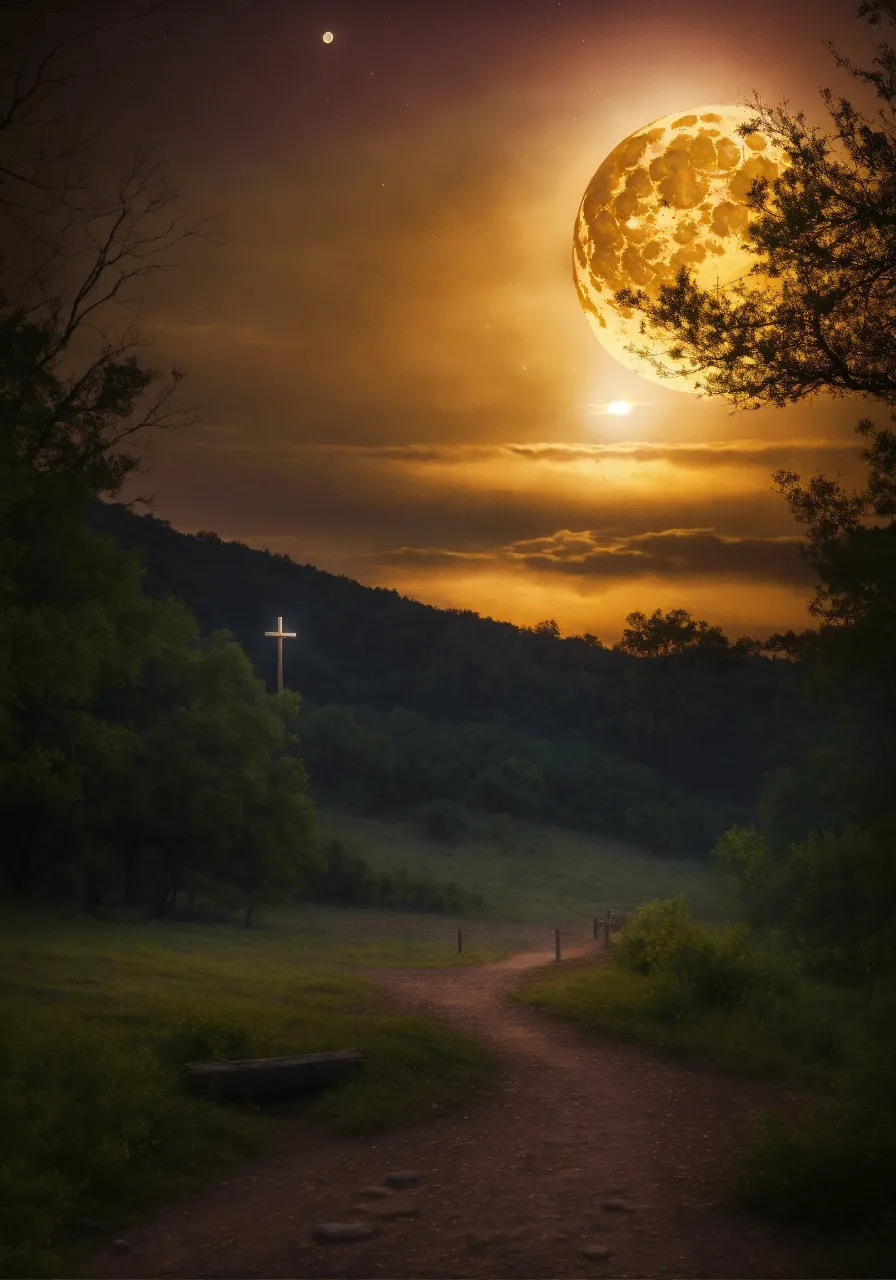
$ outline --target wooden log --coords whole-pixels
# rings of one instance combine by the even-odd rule
[[[252,1100],[256,1101],[267,1100],[330,1086],[346,1079],[362,1065],[362,1056],[354,1050],[340,1050],[296,1056],[214,1062],[192,1062],[184,1064],[184,1085],[189,1092],[220,1102]]]

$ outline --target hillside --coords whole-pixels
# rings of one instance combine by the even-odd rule
[[[680,852],[730,818],[730,806],[752,807],[764,772],[788,763],[792,728],[804,715],[798,700],[799,672],[792,665],[753,655],[685,653],[669,659],[637,659],[573,637],[562,639],[462,612],[437,608],[210,534],[185,535],[157,519],[114,504],[96,504],[89,521],[125,547],[139,548],[146,563],[145,589],[151,594],[169,592],[191,606],[204,632],[226,627],[243,645],[259,674],[274,687],[276,645],[264,636],[279,614],[299,638],[285,644],[285,681],[303,696],[303,745],[317,796],[368,811],[402,812],[411,805],[443,796],[498,810],[655,844],[654,832],[675,825],[670,809],[697,798],[705,817],[670,842]],[[400,786],[383,776],[383,761],[391,754],[404,760]],[[643,800],[652,812],[636,821],[624,814]],[[353,709],[334,718],[332,707]]]

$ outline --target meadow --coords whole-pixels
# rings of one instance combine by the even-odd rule
[[[470,834],[452,844],[425,837],[413,822],[388,822],[321,808],[317,817],[322,834],[341,839],[379,871],[404,870],[455,881],[484,898],[483,917],[581,929],[582,923],[610,909],[628,911],[645,901],[683,893],[694,918],[710,922],[723,922],[733,915],[733,905],[720,878],[708,862],[656,855],[630,844],[575,831],[511,819],[505,815],[470,815]]]
[[[289,912],[265,927],[247,930],[238,925],[89,918],[68,913],[36,914],[6,909],[0,913],[0,1127],[5,1139],[0,1161],[0,1198],[6,1209],[0,1235],[0,1276],[74,1274],[84,1222],[115,1231],[133,1210],[213,1178],[234,1161],[263,1148],[271,1123],[254,1108],[222,1108],[183,1094],[179,1070],[187,1060],[251,1057],[351,1047],[362,1052],[365,1067],[353,1080],[302,1104],[310,1119],[333,1130],[361,1132],[414,1119],[438,1104],[451,1107],[496,1085],[496,1060],[482,1045],[438,1023],[391,1012],[373,983],[347,967],[460,962],[445,938],[425,935],[430,921],[405,921],[401,936],[375,913]],[[470,945],[466,963],[503,953]]]
[[[147,920],[116,906],[103,906],[95,918],[67,907],[39,912],[0,906],[0,1129],[7,1139],[0,1161],[0,1197],[11,1210],[0,1243],[0,1275],[52,1275],[75,1270],[85,1222],[115,1229],[136,1209],[218,1176],[230,1163],[264,1147],[271,1121],[255,1108],[222,1108],[187,1096],[180,1086],[180,1069],[187,1060],[260,1056],[351,1047],[363,1053],[365,1067],[352,1081],[300,1104],[311,1121],[340,1131],[363,1132],[424,1116],[434,1104],[451,1107],[495,1087],[499,1068],[489,1049],[441,1024],[393,1012],[366,973],[379,967],[464,966],[535,948],[550,954],[557,925],[568,947],[590,938],[592,916],[674,890],[684,891],[697,914],[721,919],[727,907],[708,867],[655,857],[630,846],[509,820],[487,820],[470,837],[449,847],[426,838],[411,824],[394,824],[324,811],[319,820],[323,835],[340,837],[378,871],[409,870],[479,891],[486,903],[477,917],[296,905],[262,907],[251,930],[233,921]],[[464,930],[463,954],[457,952],[457,928]]]

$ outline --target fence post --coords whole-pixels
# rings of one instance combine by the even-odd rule
[[[462,954],[463,944],[463,933],[462,929],[458,928],[457,931],[457,950],[458,954]]]
[[[561,952],[560,929],[556,927],[555,932],[555,961],[561,961]]]
[[[609,951],[610,941],[609,914],[604,921],[604,944],[605,950]]]
[[[593,936],[594,940],[597,940],[598,934],[598,918],[596,915],[593,919]]]

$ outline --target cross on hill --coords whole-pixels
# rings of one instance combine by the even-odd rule
[[[283,639],[288,638],[295,638],[298,634],[294,632],[285,632],[283,629],[283,621],[282,617],[278,617],[278,626],[276,631],[265,631],[266,637],[273,637],[277,639],[278,650],[277,661],[277,691],[282,693],[283,687]]]

